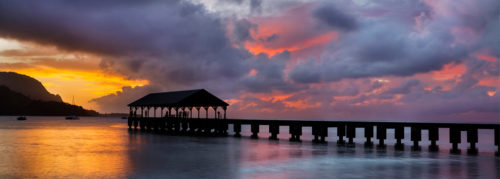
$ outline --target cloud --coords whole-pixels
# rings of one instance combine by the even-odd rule
[[[181,1],[151,1],[138,2],[130,1],[79,1],[75,2],[65,1],[27,1],[4,2],[0,4],[0,36],[53,45],[63,50],[88,52],[104,56],[104,64],[125,64],[114,66],[116,71],[123,72],[133,78],[146,78],[166,85],[181,86],[191,85],[210,79],[233,79],[244,75],[245,67],[243,61],[251,56],[246,50],[239,49],[232,47],[226,35],[224,25],[218,17],[207,12],[203,6]],[[37,8],[36,12],[30,9]]]
[[[405,81],[398,86],[385,91],[384,92],[383,94],[392,94],[390,95],[397,94],[406,94],[410,93],[411,89],[414,87],[418,86],[420,83],[421,82],[417,79],[410,79],[406,81]]]
[[[262,4],[262,0],[250,0],[250,11],[253,13],[261,13],[262,9],[261,4]]]
[[[304,87],[298,85],[294,85],[290,83],[285,81],[285,75],[284,70],[286,66],[286,62],[290,59],[290,52],[286,51],[275,55],[270,58],[263,54],[258,55],[255,59],[251,61],[250,67],[257,72],[253,75],[247,75],[240,80],[244,90],[251,92],[259,93],[264,92],[270,92],[274,90],[285,92],[289,92],[296,91]]]
[[[242,20],[237,20],[233,22],[232,34],[236,41],[236,42],[240,44],[240,47],[244,47],[243,43],[246,41],[254,41],[253,37],[251,35],[251,31],[256,31],[258,28],[257,24],[253,23],[250,21],[246,19],[240,19]]]
[[[100,110],[108,112],[126,111],[126,106],[132,102],[142,97],[146,94],[161,91],[162,87],[154,85],[148,85],[150,86],[138,87],[133,88],[131,87],[122,87],[122,91],[118,91],[115,93],[110,94],[97,98],[91,100],[90,102],[97,104]]]
[[[357,28],[357,23],[354,17],[351,16],[342,11],[341,11],[334,5],[330,3],[325,3],[327,4],[322,4],[316,7],[313,11],[313,16],[328,26],[335,29],[341,29],[339,30],[349,31],[353,30]]]
[[[365,18],[359,17],[357,30],[344,34],[336,42],[332,42],[329,47],[319,59],[309,59],[305,62],[300,63],[291,70],[290,75],[291,79],[299,83],[313,83],[337,81],[342,79],[389,76],[407,76],[441,69],[446,64],[453,62],[459,62],[465,58],[471,53],[483,47],[490,46],[494,48],[498,45],[491,42],[471,41],[463,44],[463,39],[484,39],[497,37],[490,33],[480,34],[484,31],[489,32],[491,28],[496,28],[499,21],[498,11],[486,11],[483,15],[487,18],[479,18],[481,15],[458,19],[451,15],[441,15],[438,8],[425,4],[419,4],[421,12],[414,12],[419,9],[407,5],[406,0],[392,4],[392,6],[408,10],[386,10],[386,12]],[[356,15],[363,16],[374,9],[368,9],[358,8],[353,11],[361,12]],[[468,23],[470,19],[482,21],[482,23]],[[456,12],[458,16],[466,13]],[[488,0],[484,3],[493,3]]]

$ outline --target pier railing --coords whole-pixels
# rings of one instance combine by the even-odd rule
[[[387,138],[387,129],[394,129],[394,136],[396,140],[395,149],[400,150],[404,150],[404,145],[402,141],[405,137],[404,128],[411,128],[410,138],[413,143],[412,150],[420,150],[419,142],[422,140],[422,131],[427,130],[430,143],[429,147],[429,151],[438,151],[439,147],[436,143],[439,139],[439,129],[449,129],[449,142],[452,144],[451,153],[460,153],[461,151],[457,145],[462,142],[461,134],[463,130],[467,132],[466,142],[469,143],[468,154],[477,154],[478,150],[476,146],[478,142],[478,130],[483,129],[490,130],[494,130],[494,144],[498,147],[496,155],[500,157],[500,124],[464,123],[439,123],[417,122],[382,122],[348,121],[328,121],[306,120],[275,120],[253,119],[205,119],[187,118],[167,117],[161,118],[129,117],[128,124],[130,129],[138,129],[146,131],[164,132],[168,134],[185,135],[195,135],[226,136],[228,130],[229,124],[232,124],[235,137],[240,137],[242,124],[250,126],[252,138],[258,138],[258,134],[261,126],[269,126],[270,140],[278,140],[277,136],[280,132],[280,126],[285,126],[289,127],[289,132],[291,136],[290,141],[299,142],[302,134],[302,127],[312,127],[313,142],[318,143],[325,143],[329,130],[336,130],[338,138],[337,143],[340,145],[349,145],[353,146],[357,128],[363,129],[366,140],[364,145],[370,147],[374,145],[373,138],[375,137],[378,142],[377,147],[386,147],[384,142]]]

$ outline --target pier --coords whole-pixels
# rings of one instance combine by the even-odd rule
[[[393,129],[396,142],[394,146],[395,150],[404,150],[405,144],[401,141],[407,137],[411,140],[411,150],[417,151],[421,150],[422,132],[427,130],[430,143],[428,150],[432,152],[440,151],[437,142],[439,138],[439,129],[449,129],[449,141],[452,145],[450,152],[458,155],[461,151],[458,145],[462,142],[462,132],[466,132],[466,141],[469,145],[466,153],[474,155],[478,153],[477,145],[478,141],[478,130],[492,130],[494,134],[493,140],[497,150],[495,155],[500,156],[500,124],[462,123],[440,123],[418,122],[383,122],[361,121],[315,120],[275,120],[253,119],[226,119],[226,112],[228,104],[203,89],[195,90],[160,93],[152,93],[128,105],[130,112],[128,124],[130,130],[136,130],[147,131],[172,135],[228,136],[229,125],[231,125],[235,137],[241,137],[242,126],[250,126],[251,138],[257,139],[261,126],[268,127],[270,135],[268,140],[278,140],[278,135],[282,126],[288,127],[291,142],[300,142],[303,128],[308,127],[312,128],[313,143],[327,143],[325,139],[331,130],[336,130],[337,138],[336,144],[354,147],[354,137],[365,137],[364,147],[386,148],[387,130]],[[356,136],[356,129],[364,129],[364,136]],[[405,136],[405,128],[410,129],[410,136]],[[209,116],[209,109],[213,109],[213,116]],[[205,116],[200,116],[200,110],[204,110]],[[193,115],[196,109],[197,115]]]
[[[449,129],[449,141],[452,145],[451,153],[457,154],[462,153],[457,144],[461,143],[462,130],[466,132],[468,147],[467,154],[477,154],[478,150],[476,146],[478,142],[478,130],[482,129],[489,130],[494,130],[494,143],[498,149],[496,155],[500,155],[500,124],[436,123],[404,122],[371,122],[349,121],[326,121],[304,120],[274,120],[252,119],[205,119],[174,117],[159,117],[155,118],[149,117],[129,117],[129,129],[134,130],[146,131],[176,135],[192,135],[215,136],[228,136],[229,125],[231,124],[234,137],[240,137],[242,126],[245,125],[249,126],[251,130],[251,138],[258,138],[259,130],[261,126],[269,127],[269,140],[278,140],[277,136],[280,132],[280,126],[285,126],[289,128],[290,138],[290,142],[301,142],[302,128],[307,127],[312,127],[313,143],[326,143],[326,138],[330,130],[337,130],[337,144],[342,145],[349,145],[353,146],[356,135],[355,130],[359,128],[364,130],[366,136],[357,136],[366,138],[364,144],[367,147],[375,146],[372,140],[375,136],[378,142],[375,147],[382,148],[386,147],[385,141],[387,138],[387,129],[394,129],[396,142],[394,146],[396,150],[404,150],[404,145],[401,140],[405,138],[404,133],[404,128],[411,128],[411,134],[410,138],[412,142],[411,146],[411,150],[422,150],[419,143],[422,139],[422,131],[428,130],[428,140],[432,143],[427,147],[431,152],[439,151],[439,147],[436,143],[439,139],[439,129]]]

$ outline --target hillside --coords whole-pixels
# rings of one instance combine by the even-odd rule
[[[31,77],[24,75],[12,72],[0,72],[0,85],[8,88],[13,91],[23,94],[23,95],[35,100],[48,101],[63,102],[59,95],[54,95],[48,92],[42,84],[37,80]]]
[[[23,94],[16,92],[11,90],[5,86],[0,86],[0,115],[67,115],[90,116],[94,116],[99,114],[96,111],[83,109],[81,106],[71,105],[63,102],[49,101],[35,100],[31,99]]]

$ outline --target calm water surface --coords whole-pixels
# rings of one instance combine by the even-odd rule
[[[500,157],[494,157],[495,146],[492,144],[491,131],[480,131],[479,148],[480,152],[479,156],[457,155],[449,154],[447,131],[440,131],[440,152],[432,153],[425,151],[429,141],[422,141],[424,152],[412,152],[408,149],[411,142],[406,141],[407,151],[392,151],[393,141],[389,140],[387,150],[369,149],[362,147],[363,138],[359,137],[354,141],[360,143],[354,148],[335,146],[336,134],[331,132],[327,139],[332,142],[326,145],[315,145],[310,142],[310,130],[304,128],[303,143],[291,143],[286,140],[274,141],[265,140],[267,128],[262,128],[261,139],[253,140],[246,137],[239,138],[227,137],[197,137],[169,136],[137,132],[127,130],[126,121],[115,118],[82,118],[76,121],[68,121],[61,117],[28,117],[28,121],[18,121],[13,117],[0,117],[0,178],[166,178],[366,178],[370,177],[389,178],[500,178]],[[280,139],[288,139],[286,128],[281,128]],[[467,145],[462,143],[461,147],[464,153]],[[249,137],[249,128],[242,134]],[[394,138],[390,130],[387,138]],[[363,136],[361,129],[356,136]],[[405,134],[406,139],[411,135]],[[426,138],[425,133],[422,138]]]

